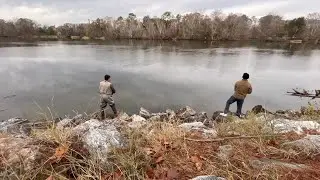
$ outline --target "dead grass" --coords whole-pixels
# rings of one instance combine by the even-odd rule
[[[320,165],[319,161],[320,157],[303,157],[291,152],[281,149],[280,144],[287,141],[302,138],[294,133],[285,134],[282,136],[266,137],[263,135],[274,135],[272,128],[267,128],[265,122],[257,120],[252,114],[245,120],[238,120],[231,118],[226,122],[215,125],[219,137],[226,137],[242,135],[255,136],[261,136],[261,137],[249,139],[236,139],[217,142],[202,142],[190,141],[185,138],[200,139],[205,139],[200,132],[195,131],[191,132],[187,132],[177,127],[177,124],[162,122],[156,122],[150,123],[145,127],[138,129],[121,128],[121,133],[128,138],[126,148],[112,148],[112,150],[107,158],[108,163],[102,163],[101,158],[107,157],[98,157],[90,156],[88,152],[80,141],[71,135],[71,131],[67,130],[58,130],[53,126],[40,130],[33,130],[32,137],[37,139],[42,148],[43,157],[33,171],[25,172],[14,169],[7,168],[7,176],[2,179],[45,179],[49,177],[62,180],[67,179],[87,180],[92,179],[106,180],[111,179],[127,179],[131,180],[142,179],[189,179],[201,175],[212,175],[224,177],[231,180],[251,180],[255,179],[268,180],[293,179],[317,179],[320,175],[319,169]],[[303,163],[311,167],[307,170],[293,170],[277,167],[272,165],[258,168],[252,166],[250,162],[253,160],[262,158],[273,159],[285,162]],[[219,146],[230,145],[234,148],[228,159],[219,157]]]
[[[307,107],[302,107],[301,109],[302,119],[309,119],[314,120],[320,123],[320,105],[315,101],[313,102],[309,102]]]

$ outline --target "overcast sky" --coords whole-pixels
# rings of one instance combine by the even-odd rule
[[[149,15],[152,16],[160,16],[163,12],[168,11],[175,13],[183,13],[196,11],[205,13],[209,13],[215,10],[221,10],[226,13],[243,13],[252,16],[261,16],[270,13],[276,13],[283,16],[285,18],[289,18],[306,15],[306,14],[319,11],[320,4],[320,0],[0,0],[0,18],[8,20],[21,17],[31,18],[42,24],[51,24],[60,25],[67,22],[79,23],[80,22],[86,22],[90,19],[95,19],[99,17],[110,17],[127,16],[128,13],[132,12],[139,16]]]

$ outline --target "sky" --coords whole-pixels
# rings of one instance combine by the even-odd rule
[[[320,11],[318,7],[320,7],[320,0],[235,0],[0,0],[0,19],[13,20],[20,17],[32,19],[41,24],[46,25],[60,25],[68,22],[73,23],[79,23],[88,22],[89,19],[95,19],[97,18],[127,16],[130,12],[135,13],[138,17],[142,17],[146,15],[155,16],[161,16],[166,11],[170,11],[176,14],[182,14],[190,12],[199,12],[209,14],[214,11],[219,10],[225,13],[241,13],[258,17],[271,13],[281,15],[286,19],[308,15],[306,14]]]

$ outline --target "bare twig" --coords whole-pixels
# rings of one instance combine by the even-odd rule
[[[282,134],[277,134],[279,135],[270,135],[254,136],[240,136],[228,137],[213,139],[204,140],[200,139],[195,139],[185,138],[185,140],[199,142],[218,142],[227,140],[240,139],[252,139],[256,138],[271,137],[282,136]]]

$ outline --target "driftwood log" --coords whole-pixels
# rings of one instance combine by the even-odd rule
[[[287,92],[288,95],[300,97],[309,97],[313,99],[318,98],[320,98],[320,90],[315,90],[314,92],[316,93],[311,93],[307,91],[304,89],[301,91],[300,91],[296,89],[291,89],[294,91],[292,92]]]

